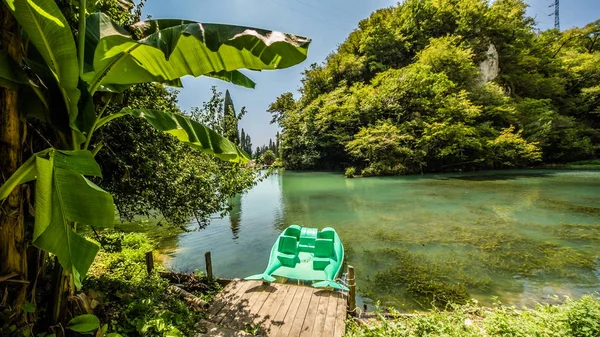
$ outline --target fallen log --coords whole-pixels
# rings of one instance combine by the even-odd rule
[[[174,293],[179,295],[187,302],[188,302],[195,311],[199,312],[203,311],[208,308],[209,304],[205,301],[194,295],[174,285],[169,285],[168,289]]]

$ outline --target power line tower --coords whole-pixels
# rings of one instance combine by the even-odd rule
[[[559,10],[559,0],[555,0],[555,2],[554,4],[549,6],[550,7],[554,7],[554,13],[549,15],[550,16],[554,16],[555,22],[554,27],[559,30],[560,30]]]

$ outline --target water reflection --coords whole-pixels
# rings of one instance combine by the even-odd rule
[[[282,225],[281,184],[279,175],[272,175],[244,194],[232,200],[232,212],[225,217],[213,219],[207,228],[193,231],[179,235],[178,249],[166,246],[164,247],[170,259],[166,264],[170,268],[182,271],[205,270],[203,255],[205,251],[211,251],[214,274],[223,277],[240,277],[255,274],[257,269],[266,267],[271,246],[279,233],[277,226]],[[193,222],[189,224],[189,229],[197,229],[197,224]]]
[[[229,204],[231,208],[229,215],[230,226],[232,234],[233,240],[237,240],[241,222],[242,204],[241,202],[242,196],[241,194],[230,199]]]

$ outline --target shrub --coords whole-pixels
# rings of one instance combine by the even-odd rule
[[[349,167],[345,169],[345,177],[348,178],[354,178],[356,175],[356,168],[354,167]]]

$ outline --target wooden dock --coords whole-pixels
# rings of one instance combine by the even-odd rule
[[[256,335],[267,336],[316,336],[342,336],[345,331],[345,324],[347,309],[347,297],[343,293],[303,286],[298,286],[286,284],[264,284],[259,281],[234,280],[215,298],[209,309],[209,321],[217,325],[230,329],[251,332]]]

